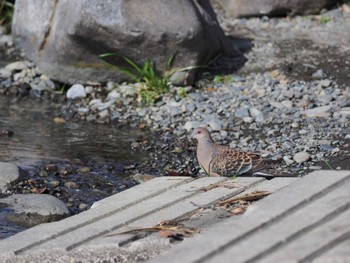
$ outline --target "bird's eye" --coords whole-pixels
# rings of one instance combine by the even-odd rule
[[[201,134],[201,131],[196,132],[199,134]]]

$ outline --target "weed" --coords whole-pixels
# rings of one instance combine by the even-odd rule
[[[331,21],[331,18],[328,16],[321,16],[319,20],[320,24],[325,24]]]
[[[60,84],[59,91],[61,94],[65,94],[66,93],[68,89],[68,85],[65,83],[64,82],[61,86]]]
[[[127,63],[129,67],[119,67],[115,65],[109,64],[113,67],[119,70],[132,79],[132,80],[141,84],[138,92],[142,102],[146,104],[151,105],[155,103],[163,94],[169,91],[170,83],[168,77],[159,76],[156,72],[154,64],[150,59],[147,59],[143,65],[144,66],[139,66],[133,61],[127,57],[121,56],[123,60]],[[102,58],[118,55],[114,53],[106,53],[99,56]],[[171,61],[167,63],[172,63]]]
[[[148,105],[152,105],[165,93],[169,91],[170,87],[170,76],[176,71],[182,72],[183,71],[189,71],[195,69],[201,69],[205,68],[210,64],[219,58],[220,55],[216,56],[214,59],[203,65],[185,67],[180,69],[174,69],[173,66],[174,61],[177,54],[177,51],[168,59],[165,72],[163,76],[158,75],[156,72],[155,66],[152,60],[148,59],[144,62],[143,66],[140,66],[128,57],[122,56],[115,53],[106,53],[99,56],[101,58],[107,58],[113,56],[117,56],[123,59],[126,63],[128,67],[123,67],[114,65],[105,61],[108,64],[112,67],[120,71],[129,77],[135,82],[140,83],[138,93],[140,98],[142,102]],[[181,97],[186,97],[187,93],[185,89],[181,90],[180,88],[178,95]]]
[[[326,165],[330,170],[335,170],[333,168],[327,160],[324,160],[324,162]]]
[[[187,93],[186,88],[182,87],[177,90],[177,95],[181,98],[183,98],[187,97],[188,94]]]
[[[13,15],[14,7],[14,3],[13,5],[12,1],[6,0],[0,0],[0,25],[11,24]]]
[[[217,84],[231,83],[234,82],[234,79],[232,75],[225,75],[227,76],[221,75],[216,75],[214,78],[214,82]]]

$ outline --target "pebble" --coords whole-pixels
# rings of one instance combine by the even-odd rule
[[[240,108],[235,111],[235,117],[240,118],[250,117],[249,110],[248,108],[244,107],[245,108]]]
[[[212,120],[208,122],[208,126],[212,129],[210,130],[221,130],[223,127],[222,122],[221,122],[217,120]]]
[[[188,131],[190,131],[196,128],[201,126],[201,123],[197,121],[187,121],[184,126],[184,128]]]
[[[322,69],[320,69],[318,70],[312,74],[312,77],[317,79],[321,79],[325,77],[326,77],[326,76]]]
[[[298,163],[302,163],[308,161],[310,158],[311,157],[309,153],[304,151],[303,152],[299,152],[297,153],[293,156],[293,160]]]
[[[84,86],[80,84],[75,84],[68,89],[66,96],[68,99],[72,99],[86,97],[87,94],[86,94]]]
[[[69,182],[65,182],[64,186],[68,188],[75,189],[79,189],[80,188],[78,184],[72,181],[67,181]]]
[[[15,61],[17,62],[13,62],[5,66],[5,70],[6,69],[12,72],[15,71],[20,71],[28,68],[29,67],[34,65],[33,63],[26,61]]]
[[[5,193],[7,189],[9,184],[19,179],[20,177],[20,175],[19,168],[15,165],[11,163],[4,162],[0,162],[0,193]]]
[[[283,159],[286,164],[286,165],[290,165],[294,163],[294,161],[288,156],[284,156]]]
[[[307,117],[309,118],[318,117],[322,117],[327,118],[331,116],[331,113],[329,111],[331,110],[332,106],[328,105],[329,106],[323,106],[317,107],[310,109],[305,110],[301,113],[303,114]]]

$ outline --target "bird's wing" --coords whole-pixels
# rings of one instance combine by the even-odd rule
[[[230,176],[239,175],[248,172],[258,165],[262,162],[262,158],[257,154],[239,151],[228,147],[218,147],[216,151],[212,155],[212,159],[210,164],[211,168],[211,171],[216,173],[222,176]]]

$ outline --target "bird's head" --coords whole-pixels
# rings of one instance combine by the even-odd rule
[[[206,128],[200,127],[198,128],[196,128],[193,132],[192,137],[198,140],[205,139],[210,139],[211,141],[211,137],[209,132]]]

